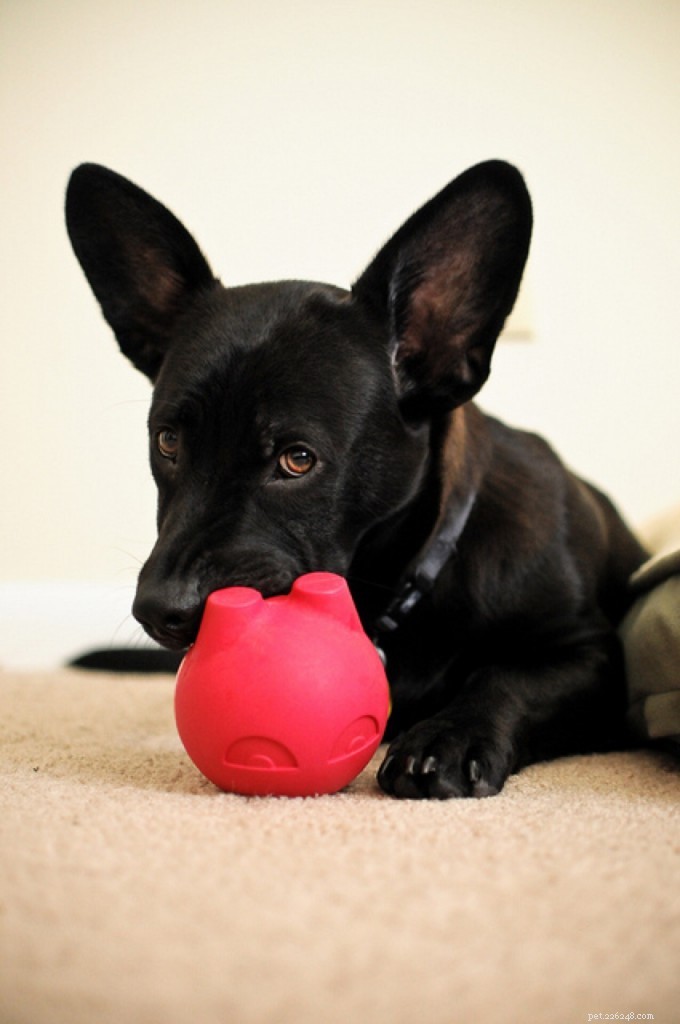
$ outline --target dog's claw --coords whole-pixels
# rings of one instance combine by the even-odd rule
[[[471,796],[478,799],[496,795],[500,791],[500,787],[494,786],[485,775],[480,762],[476,759],[471,759],[468,764],[467,769],[468,776],[471,786]]]
[[[379,768],[378,773],[378,780],[386,778],[388,772],[390,767],[395,760],[395,755],[389,753]]]
[[[387,753],[384,761],[378,772],[378,783],[385,792],[399,799],[418,799],[483,798],[495,795],[501,791],[505,781],[512,768],[512,748],[505,750],[495,745],[492,738],[479,735],[476,728],[472,736],[466,737],[461,726],[449,726],[447,722],[433,724],[424,722],[397,739]]]

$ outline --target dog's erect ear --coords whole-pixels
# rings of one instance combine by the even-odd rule
[[[153,198],[126,179],[103,167],[84,163],[72,173],[67,190],[66,215],[68,232],[77,257],[124,354],[152,380],[156,377],[167,348],[169,331],[174,320],[197,290],[213,286],[215,280],[207,263],[190,234],[170,212]]]
[[[531,203],[523,179],[515,168],[499,160],[477,165],[460,176],[411,217],[386,244],[354,286],[353,294],[388,321],[404,414],[415,419],[455,407],[472,398],[487,378],[495,342],[515,301],[529,247],[532,223]]]

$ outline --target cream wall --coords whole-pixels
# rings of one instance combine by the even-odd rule
[[[136,180],[174,209],[194,232],[225,283],[300,275],[349,284],[381,243],[413,209],[471,162],[502,155],[522,167],[534,196],[537,226],[529,274],[535,341],[503,343],[482,405],[502,416],[546,433],[573,465],[608,489],[636,521],[680,498],[677,442],[680,435],[680,278],[679,3],[665,0],[361,0],[248,0],[4,0],[0,3],[1,253],[2,509],[1,581],[90,581],[127,592],[153,537],[154,496],[145,465],[146,382],[119,355],[69,249],[62,221],[62,195],[70,168],[87,159],[107,164]]]

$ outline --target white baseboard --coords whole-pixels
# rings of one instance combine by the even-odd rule
[[[20,582],[0,582],[0,669],[36,670],[57,668],[85,651],[95,648],[152,646],[130,613],[135,587],[111,583],[88,583],[73,581]]]

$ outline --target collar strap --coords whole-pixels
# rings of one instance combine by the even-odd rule
[[[462,505],[454,507],[444,518],[442,524],[433,534],[425,546],[414,567],[403,577],[396,595],[384,613],[379,617],[374,626],[374,643],[384,662],[385,656],[380,644],[380,636],[394,633],[401,625],[424,596],[432,590],[444,566],[454,552],[468,520],[477,496],[476,488],[468,496]]]

